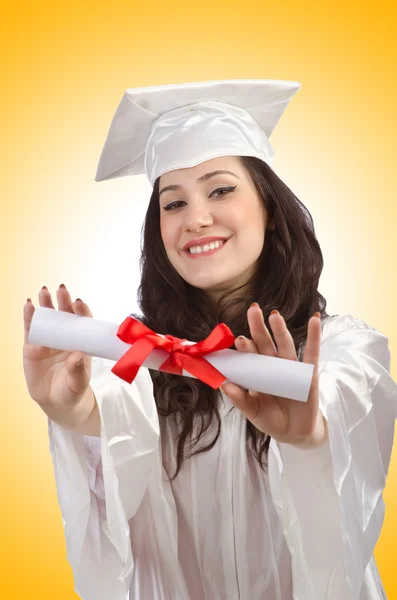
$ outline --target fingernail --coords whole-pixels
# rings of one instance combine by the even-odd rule
[[[80,298],[76,298],[75,302],[79,301],[82,302],[82,301]]]
[[[321,314],[320,316],[320,311],[319,313],[318,311],[314,313],[314,316],[318,318],[320,318]]]
[[[76,367],[81,367],[83,363],[84,357],[83,357],[76,363]]]
[[[279,312],[278,311],[274,309],[274,310],[271,311],[272,316],[274,314],[279,314]]]
[[[259,307],[259,304],[257,302],[253,302],[250,306],[250,308],[253,307]]]
[[[48,290],[47,286],[43,286],[42,289],[43,290]]]
[[[31,300],[30,298],[27,298],[27,301],[28,303],[32,301]]]
[[[237,337],[236,340],[244,341],[246,340],[245,336],[241,335]]]
[[[58,287],[61,288],[66,289],[66,286],[63,284],[62,284]]]

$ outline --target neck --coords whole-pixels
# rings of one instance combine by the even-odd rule
[[[250,298],[251,287],[248,283],[238,288],[225,291],[208,297],[216,308],[220,315],[225,315],[225,317],[232,318],[242,312],[247,310],[247,299]]]

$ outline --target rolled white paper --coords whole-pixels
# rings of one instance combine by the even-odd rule
[[[297,361],[242,352],[226,349],[205,355],[205,359],[224,375],[228,381],[247,389],[301,401],[307,401],[314,369],[314,365]],[[37,307],[34,313],[28,338],[29,343],[65,351],[80,351],[92,356],[118,361],[132,346],[117,338],[118,325],[45,307]],[[170,354],[164,350],[154,349],[141,366],[158,370]],[[189,372],[183,371],[183,375],[193,377]]]

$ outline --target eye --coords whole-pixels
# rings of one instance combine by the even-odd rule
[[[230,187],[226,187],[218,188],[212,192],[213,193],[209,196],[211,197],[215,194],[219,192],[225,192],[219,195],[222,196],[223,196],[235,190],[237,186],[232,186]]]
[[[213,197],[217,193],[217,197],[221,197],[235,190],[237,186],[230,186],[228,187],[221,187],[214,190],[210,195],[210,197]],[[163,207],[163,210],[166,211],[175,210],[187,203],[183,201],[175,201]]]
[[[182,201],[175,201],[163,207],[164,212],[165,211],[168,211],[173,209],[180,208],[180,204],[181,205],[185,203]]]

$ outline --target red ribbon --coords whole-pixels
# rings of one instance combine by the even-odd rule
[[[207,338],[193,345],[183,345],[182,342],[187,341],[170,335],[160,336],[140,322],[132,317],[127,317],[119,327],[117,335],[120,339],[128,344],[132,344],[131,348],[126,352],[112,368],[112,372],[125,381],[132,383],[139,369],[152,350],[156,348],[168,351],[170,355],[160,368],[161,371],[182,375],[182,370],[187,371],[216,390],[227,379],[219,371],[203,358],[205,354],[228,348],[233,344],[235,338],[228,326],[223,323],[216,326]]]

